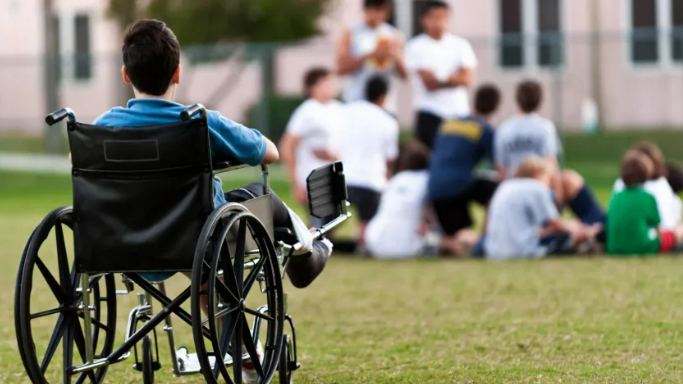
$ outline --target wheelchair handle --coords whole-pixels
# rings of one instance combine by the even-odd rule
[[[51,126],[59,122],[68,117],[70,122],[75,122],[76,120],[75,113],[69,108],[63,108],[54,112],[53,112],[46,117],[45,120],[46,123]]]
[[[186,121],[190,119],[198,113],[200,113],[202,118],[206,118],[207,114],[206,113],[206,108],[201,104],[195,104],[193,105],[188,107],[184,110],[182,111],[180,116],[182,120]]]

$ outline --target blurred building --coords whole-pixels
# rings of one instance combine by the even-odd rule
[[[503,115],[514,113],[514,85],[523,78],[537,78],[545,84],[548,96],[543,111],[565,129],[578,129],[581,125],[581,109],[586,100],[593,100],[599,105],[603,124],[611,129],[683,127],[683,0],[448,0],[452,8],[452,32],[470,39],[480,61],[478,82],[497,82],[505,92]],[[82,120],[89,121],[113,105],[121,105],[127,94],[120,80],[120,32],[115,23],[105,17],[106,0],[54,0],[53,32],[45,34],[43,12],[44,0],[0,0],[0,131],[15,130],[41,132],[43,128],[41,121],[47,108],[44,65],[56,59],[58,72],[57,88],[60,105],[74,107]],[[183,60],[183,80],[178,97],[183,102],[204,102],[237,120],[245,119],[248,108],[259,101],[263,89],[260,57],[243,46],[223,60]],[[275,57],[274,92],[284,95],[298,95],[302,93],[301,76],[313,65],[333,66],[336,42],[344,28],[360,21],[362,13],[362,0],[334,0],[328,14],[320,20],[321,35],[305,43],[279,49]],[[409,37],[419,34],[420,0],[395,0],[396,6],[392,22]],[[397,82],[400,92],[400,121],[408,128],[412,122],[411,89],[406,83]],[[46,40],[58,47],[59,59],[46,57]]]

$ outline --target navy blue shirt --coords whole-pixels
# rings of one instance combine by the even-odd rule
[[[447,120],[442,124],[439,134],[435,139],[430,168],[430,177],[428,185],[428,199],[434,200],[455,198],[465,192],[474,182],[473,170],[481,160],[486,159],[492,160],[494,130],[483,118],[470,117],[459,120]]]
[[[267,147],[266,141],[260,132],[245,127],[222,116],[218,111],[207,111],[210,145],[213,157],[229,156],[249,165],[259,165],[265,156]],[[96,119],[93,124],[99,126],[122,127],[143,127],[173,123],[181,120],[180,113],[187,107],[181,104],[161,99],[131,99],[128,103],[126,108],[116,107],[105,113]],[[221,181],[218,177],[214,177],[214,203],[216,207],[226,203]]]

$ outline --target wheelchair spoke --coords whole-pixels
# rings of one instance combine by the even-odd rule
[[[228,350],[228,345],[229,341],[232,337],[236,323],[233,318],[233,316],[223,319],[223,328],[221,332],[220,341],[216,332],[216,324],[212,321],[210,325],[211,339],[212,345],[214,349],[214,353],[216,357],[213,369],[213,376],[217,379],[220,373],[226,382],[233,384],[224,362],[225,356]],[[209,315],[213,315],[212,311],[210,311]]]
[[[65,322],[65,316],[62,314],[60,314],[50,339],[44,356],[41,365],[41,370],[44,375],[53,357],[66,330],[67,326]]]
[[[31,315],[30,318],[32,320],[43,317],[59,313],[61,313],[67,310],[69,308],[61,307],[60,305],[60,307],[53,309],[39,312]]]
[[[239,283],[237,279],[237,275],[234,267],[232,263],[229,247],[227,240],[224,240],[223,245],[221,248],[222,254],[218,257],[221,257],[223,266],[223,281],[232,295],[236,300],[237,304],[240,300],[239,299],[241,296],[241,288],[237,288]]]
[[[69,313],[65,319],[66,323],[66,330],[62,344],[63,354],[63,363],[64,367],[63,374],[63,384],[71,384],[71,376],[70,369],[73,363],[73,355],[74,325],[73,321],[78,321]]]
[[[248,326],[243,326],[242,328],[243,336],[242,334],[244,345],[251,359],[254,368],[261,378],[265,376],[263,370],[257,351],[256,347]],[[246,325],[247,324],[246,318],[244,314],[240,314],[242,324]]]
[[[234,333],[233,352],[233,369],[235,381],[235,384],[242,384],[242,355],[243,333],[242,329],[243,325],[243,316],[237,316],[236,322],[236,329]]]
[[[70,292],[72,283],[70,279],[71,274],[69,269],[69,265],[67,257],[67,253],[64,240],[64,236],[61,222],[58,220],[55,225],[55,234],[57,250],[58,264],[60,280],[62,286],[66,292]]]
[[[243,291],[243,297],[246,298],[257,278],[267,258],[262,256],[256,264],[252,269],[247,277],[244,282]]]
[[[112,329],[108,326],[95,319],[94,317],[91,317],[91,324],[109,333],[114,333],[114,330]],[[83,314],[78,314],[78,315],[81,319],[85,319]]]
[[[65,294],[62,288],[48,269],[39,257],[36,257],[36,265],[40,271],[56,298],[60,304],[65,304],[66,299]]]
[[[83,362],[85,363],[87,362],[86,357],[86,345],[83,331],[79,321],[76,319],[75,324],[74,341],[77,347],[79,353]],[[96,383],[95,374],[93,370],[89,370],[91,371],[83,372],[91,379],[91,383]]]
[[[238,310],[238,307],[231,307],[233,308],[229,308],[223,309],[216,313],[214,316],[215,319],[218,319],[230,314],[231,313]],[[210,319],[211,318],[207,318],[202,320],[202,324],[204,325],[208,323]]]
[[[274,318],[270,316],[253,310],[245,306],[244,311],[245,312],[256,317],[258,317],[262,319],[270,321],[274,321]]]
[[[246,238],[246,220],[241,220],[239,224],[235,255],[234,262],[234,269],[237,286],[240,297],[246,297],[243,293],[244,265],[245,258]]]

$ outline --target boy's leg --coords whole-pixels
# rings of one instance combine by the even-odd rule
[[[273,208],[273,222],[275,227],[287,228],[295,234],[299,241],[305,244],[305,253],[292,257],[286,271],[293,285],[298,288],[304,288],[311,284],[323,270],[332,251],[332,244],[327,240],[312,241],[311,233],[298,215],[292,211],[287,206],[275,193],[271,191],[271,196]],[[241,202],[258,197],[263,196],[263,184],[256,182],[226,193],[226,201],[231,202]]]
[[[601,224],[605,224],[606,216],[604,211],[598,202],[593,192],[585,183],[584,179],[576,171],[568,170],[562,173],[562,180],[566,199],[565,204],[569,205],[572,211],[583,223],[588,225]]]

